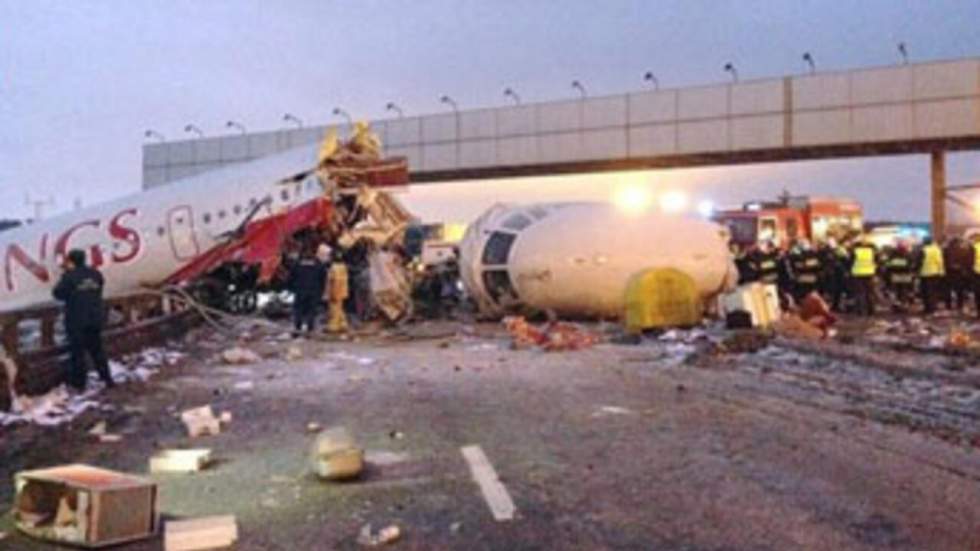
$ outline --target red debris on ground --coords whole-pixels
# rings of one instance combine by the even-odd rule
[[[513,339],[512,346],[516,349],[538,346],[547,351],[554,351],[577,350],[588,348],[598,343],[600,339],[597,334],[586,330],[577,325],[560,322],[550,322],[540,327],[529,324],[524,317],[517,316],[504,317],[503,324]]]
[[[802,320],[820,329],[826,337],[830,329],[837,321],[837,317],[832,312],[829,306],[823,298],[815,292],[811,292],[800,302],[799,315]]]

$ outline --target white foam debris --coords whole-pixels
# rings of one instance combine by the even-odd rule
[[[596,411],[593,412],[592,417],[595,418],[603,417],[611,415],[632,415],[634,411],[624,407],[618,406],[612,406],[607,405],[599,407]]]
[[[63,384],[44,395],[33,397],[17,396],[9,413],[0,412],[0,427],[23,422],[45,426],[56,426],[72,420],[85,411],[91,408],[97,408],[99,403],[91,399],[101,390],[94,388],[82,394],[70,394]]]
[[[62,385],[41,396],[25,396],[13,395],[11,412],[0,412],[0,426],[6,426],[18,423],[27,423],[45,426],[55,426],[71,421],[88,409],[105,409],[106,405],[98,403],[94,398],[105,388],[94,371],[89,371],[89,390],[81,394],[71,393]],[[162,368],[175,365],[184,357],[183,353],[163,348],[149,348],[139,353],[124,357],[121,361],[110,361],[109,366],[114,382],[118,384],[146,381]]]
[[[479,351],[493,351],[501,349],[497,344],[491,343],[481,343],[473,345],[467,347],[466,350],[474,352]]]
[[[377,360],[373,358],[365,356],[359,356],[343,351],[337,351],[321,356],[321,358],[332,358],[344,361],[353,362],[363,366],[368,366],[374,364]]]

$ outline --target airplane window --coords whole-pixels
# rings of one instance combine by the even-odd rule
[[[224,219],[226,215],[226,211],[224,210],[219,210],[217,214],[219,219]]]
[[[493,232],[488,240],[483,253],[482,262],[487,265],[498,264],[505,264],[517,235],[501,232]]]
[[[289,201],[290,196],[289,191],[288,189],[283,189],[280,195],[283,201]]]
[[[533,223],[533,221],[525,215],[519,213],[513,215],[503,222],[502,225],[504,228],[516,231],[521,231]]]
[[[165,235],[165,229],[163,226],[159,226],[157,229],[157,235],[161,237]]]
[[[204,223],[207,224],[209,224],[210,223],[212,218],[210,213],[205,213],[202,218]]]
[[[299,195],[301,194],[302,190],[302,182],[297,182],[294,188],[294,194],[298,196]]]
[[[249,201],[249,207],[250,209],[255,207],[258,203],[258,202],[255,198],[251,198]]]
[[[482,277],[484,285],[488,293],[494,302],[506,304],[518,300],[518,297],[508,273],[506,270],[490,270],[483,272]]]
[[[181,225],[184,223],[184,218],[181,216],[179,216],[175,218],[175,220],[176,224]]]
[[[237,215],[241,214],[242,210],[242,207],[239,205],[235,205],[233,209],[234,214]]]

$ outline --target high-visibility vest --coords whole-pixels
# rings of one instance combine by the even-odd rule
[[[873,277],[876,271],[875,256],[875,250],[868,246],[859,246],[854,249],[854,262],[852,268],[851,274],[856,277]]]
[[[920,273],[921,277],[937,277],[945,275],[944,263],[943,258],[942,251],[939,246],[935,244],[927,245],[923,250],[923,261]]]
[[[980,241],[978,241],[973,244],[974,254],[974,274],[980,274]]]
[[[348,271],[346,264],[339,262],[334,262],[331,266],[329,274],[329,280],[327,288],[328,296],[328,300],[332,302],[341,302],[348,298],[349,294]]]

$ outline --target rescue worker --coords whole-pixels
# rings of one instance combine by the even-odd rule
[[[810,245],[807,240],[800,240],[789,256],[789,263],[793,280],[793,298],[798,302],[811,293],[819,289],[820,275],[822,271],[822,264],[820,256]]]
[[[845,259],[849,260],[847,252],[844,248],[839,246],[835,239],[831,238],[819,246],[818,252],[821,262],[821,271],[819,287],[822,295],[829,301],[831,308],[835,311],[840,311],[841,303],[846,280]]]
[[[333,260],[330,267],[326,295],[329,310],[327,328],[327,332],[332,333],[346,332],[348,327],[344,304],[348,297],[349,292],[348,271],[340,252],[335,250]]]
[[[973,270],[972,247],[959,237],[952,237],[943,249],[943,260],[946,273],[944,295],[949,308],[961,311],[968,301],[968,294],[972,286],[972,274]]]
[[[299,259],[292,267],[290,271],[289,286],[294,295],[293,311],[294,319],[294,336],[299,336],[303,331],[312,332],[315,328],[319,305],[323,295],[326,275],[326,268],[309,248],[305,248]]]
[[[748,251],[733,241],[729,245],[730,252],[732,253],[738,273],[738,284],[741,285],[755,281],[756,279]]]
[[[99,376],[108,389],[114,386],[103,345],[102,335],[105,313],[103,298],[104,278],[99,271],[86,265],[86,256],[83,250],[70,250],[65,261],[65,270],[53,291],[54,298],[65,303],[64,320],[71,358],[70,370],[68,378],[69,385],[81,393],[86,389],[88,376],[86,357],[90,358]]]
[[[851,277],[851,286],[855,301],[856,314],[870,318],[874,313],[874,279],[877,271],[876,258],[877,253],[873,244],[866,238],[858,242],[852,250]]]
[[[884,262],[884,277],[887,288],[893,300],[899,305],[907,306],[912,299],[914,284],[914,259],[907,242],[901,240],[896,245],[886,256]]]
[[[925,314],[934,313],[936,301],[941,293],[945,271],[944,261],[942,251],[938,245],[930,238],[925,238],[921,253],[920,282]]]
[[[771,242],[763,242],[756,248],[750,256],[750,262],[751,268],[756,276],[756,281],[764,284],[777,285],[779,277],[779,255],[773,246]]]

